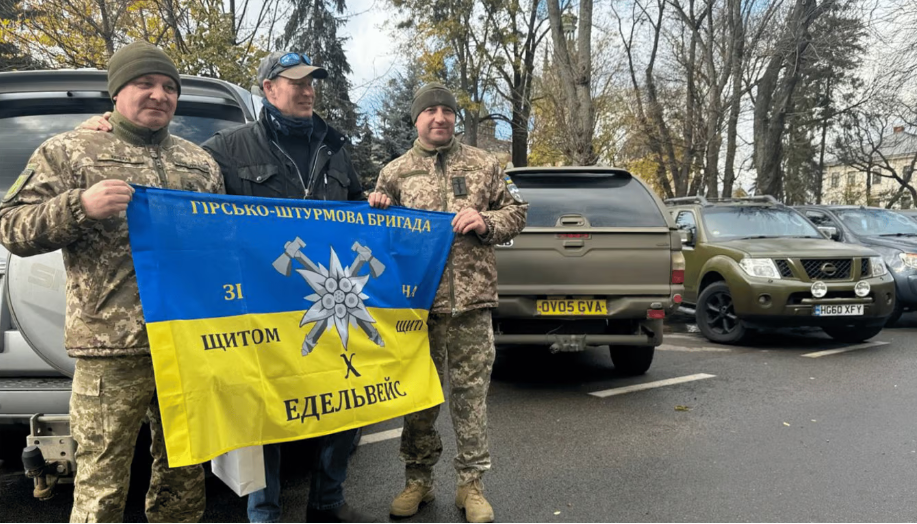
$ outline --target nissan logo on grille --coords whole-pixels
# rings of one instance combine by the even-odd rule
[[[828,262],[821,265],[820,268],[821,272],[828,276],[833,276],[837,271],[837,267],[832,263]]]

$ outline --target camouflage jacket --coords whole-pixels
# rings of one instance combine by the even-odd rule
[[[515,185],[503,172],[496,158],[490,153],[452,140],[452,144],[433,151],[425,149],[416,141],[412,149],[383,168],[378,179],[376,190],[389,196],[395,205],[433,211],[444,211],[456,213],[467,207],[472,207],[481,213],[489,229],[483,237],[476,234],[456,235],[443,277],[439,285],[431,312],[455,314],[470,310],[497,306],[497,271],[494,245],[507,242],[519,233],[525,225],[528,204],[524,202]]]
[[[121,179],[133,184],[223,194],[223,181],[217,164],[207,153],[192,143],[170,135],[167,128],[155,132],[135,126],[116,112],[112,117],[114,133],[80,130],[55,135],[36,150],[24,171],[0,204],[0,242],[15,255],[29,256],[62,249],[67,276],[66,293],[65,346],[72,357],[103,356],[122,356],[150,354],[129,241],[125,213],[103,220],[93,220],[86,216],[81,203],[81,196],[85,189],[105,179]]]

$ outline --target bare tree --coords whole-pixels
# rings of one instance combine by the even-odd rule
[[[910,195],[911,202],[917,203],[917,190],[914,185],[914,171],[917,164],[917,136],[906,132],[902,123],[913,125],[917,123],[917,108],[911,107],[899,100],[877,100],[868,107],[849,112],[844,115],[834,147],[834,151],[838,162],[866,173],[870,183],[873,176],[894,180],[898,185],[886,203],[886,207],[890,208],[897,204],[906,192]]]
[[[532,100],[535,77],[534,73],[537,49],[549,31],[544,26],[546,21],[540,10],[540,2],[532,0],[526,5],[519,2],[506,2],[502,0],[484,0],[488,23],[492,26],[493,48],[488,50],[492,60],[497,64],[496,73],[503,83],[495,83],[495,91],[510,104],[511,114],[509,119],[500,114],[490,114],[491,118],[506,121],[512,126],[512,163],[519,168],[528,164],[529,125],[532,114]]]

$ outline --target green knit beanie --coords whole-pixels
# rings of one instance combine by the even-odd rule
[[[430,107],[442,105],[448,107],[457,113],[458,109],[456,98],[451,91],[446,88],[443,84],[436,82],[431,82],[418,89],[414,96],[411,108],[411,114],[412,122],[416,123],[418,117],[421,112]]]
[[[181,92],[180,75],[172,60],[160,48],[143,41],[136,41],[118,50],[109,61],[108,76],[108,90],[112,99],[127,84],[137,77],[149,74],[162,74],[170,77],[176,82],[179,96]]]

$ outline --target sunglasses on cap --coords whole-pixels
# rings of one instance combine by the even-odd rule
[[[299,65],[303,63],[309,66],[312,66],[312,61],[306,54],[291,52],[280,57],[278,61],[271,70],[271,71],[267,78],[273,78],[279,74],[284,69]]]

